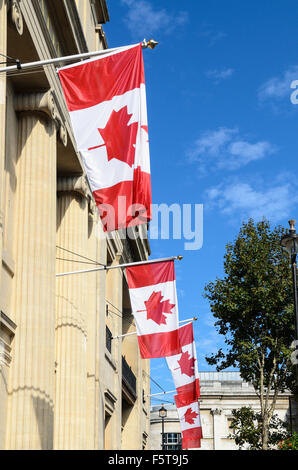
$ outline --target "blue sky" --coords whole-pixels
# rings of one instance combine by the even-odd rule
[[[129,45],[152,37],[160,43],[153,51],[144,50],[151,163],[153,204],[204,204],[203,247],[196,251],[184,251],[184,240],[151,240],[152,258],[183,254],[184,260],[175,263],[180,320],[198,315],[198,320],[194,325],[199,370],[213,370],[205,361],[205,355],[216,352],[224,341],[216,332],[208,302],[202,296],[206,284],[223,275],[223,258],[226,244],[237,236],[242,221],[250,217],[259,220],[265,215],[272,223],[287,226],[288,218],[296,218],[298,203],[296,173],[298,146],[298,106],[291,103],[291,82],[298,78],[298,5],[296,1],[252,0],[246,3],[235,0],[189,0],[182,2],[175,0],[108,0],[110,20],[104,27],[109,47]],[[164,359],[151,361],[151,377],[166,390],[173,390],[174,386]],[[152,382],[152,393],[159,392],[158,387]],[[172,395],[165,395],[164,400],[172,401]]]

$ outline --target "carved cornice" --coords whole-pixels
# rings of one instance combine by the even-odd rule
[[[73,192],[81,195],[89,201],[91,200],[92,196],[85,176],[68,176],[64,177],[58,177],[57,184],[57,193]]]
[[[108,389],[107,388],[104,392],[105,398],[105,411],[109,412],[108,413],[108,414],[112,414],[114,412],[116,403],[117,401],[117,397]]]
[[[93,216],[97,216],[98,214],[97,210],[97,206],[93,198],[92,197],[89,201],[88,208],[89,214],[91,214]]]
[[[107,232],[106,236],[107,244],[107,248],[112,262],[117,262],[115,263],[119,264],[121,256],[123,255],[123,244],[121,239],[120,238],[118,231],[114,231],[112,232]]]
[[[56,118],[56,121],[58,125],[58,129],[59,137],[61,141],[66,148],[67,145],[67,138],[68,138],[66,126],[63,124],[61,119],[60,116]]]
[[[95,32],[99,34],[100,40],[104,47],[104,49],[107,49],[108,47],[108,45],[105,33],[102,27],[102,25],[98,24],[95,27]]]
[[[20,4],[19,0],[10,0],[9,4],[10,19],[11,17],[12,22],[16,28],[17,32],[21,35],[23,34],[24,27],[23,16],[21,11]]]
[[[108,9],[107,5],[106,0],[90,0],[91,7],[95,15],[94,20],[99,24],[105,23],[110,20],[109,15]]]
[[[49,117],[54,120],[58,131],[59,136],[65,147],[67,144],[67,132],[57,105],[57,102],[55,98],[55,94],[50,90],[46,92],[36,93],[31,93],[19,94],[15,96],[15,110],[18,112],[40,112],[44,113]]]
[[[16,327],[15,323],[10,320],[4,313],[0,311],[0,371],[1,369],[1,365],[9,366],[12,358],[11,355],[11,343],[15,334]]]
[[[57,118],[57,113],[55,108],[55,104],[52,91],[49,91],[44,93],[32,93],[20,94],[16,95],[15,102],[15,110],[20,112],[25,111],[38,111],[46,113],[50,118],[55,119]]]

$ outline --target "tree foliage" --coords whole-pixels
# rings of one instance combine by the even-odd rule
[[[241,449],[245,448],[249,450],[262,450],[262,418],[261,413],[255,412],[249,407],[243,407],[232,411],[232,415],[233,417],[231,421],[230,426],[233,430],[229,437],[234,440],[239,447]],[[285,442],[289,437],[289,430],[285,423],[276,415],[273,415],[268,427],[268,449],[276,449],[281,442]]]
[[[278,446],[279,450],[298,450],[298,434],[295,432],[288,437],[284,439],[280,442]]]
[[[285,231],[280,225],[272,229],[267,219],[257,223],[250,219],[247,223],[243,223],[238,236],[233,243],[227,243],[224,259],[225,276],[210,283],[205,287],[205,295],[209,300],[212,313],[216,320],[215,325],[221,335],[225,337],[226,348],[207,358],[209,364],[216,365],[218,370],[234,367],[239,369],[242,377],[246,381],[252,383],[260,400],[263,429],[263,449],[268,447],[268,427],[274,411],[277,395],[287,389],[294,389],[295,380],[290,359],[291,352],[290,347],[295,335],[295,325],[291,271],[289,265],[289,259],[280,246],[280,240]]]

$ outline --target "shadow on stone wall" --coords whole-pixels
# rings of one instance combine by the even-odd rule
[[[54,417],[53,407],[47,399],[38,397],[32,396],[32,400],[35,413],[37,421],[40,439],[41,446],[41,450],[52,450],[53,448]]]

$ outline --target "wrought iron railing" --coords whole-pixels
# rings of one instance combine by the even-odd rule
[[[106,325],[106,347],[107,349],[111,354],[112,350],[112,334],[109,328]]]
[[[131,389],[133,392],[135,396],[136,394],[136,377],[131,368],[126,361],[124,356],[122,356],[122,375],[124,379]]]

